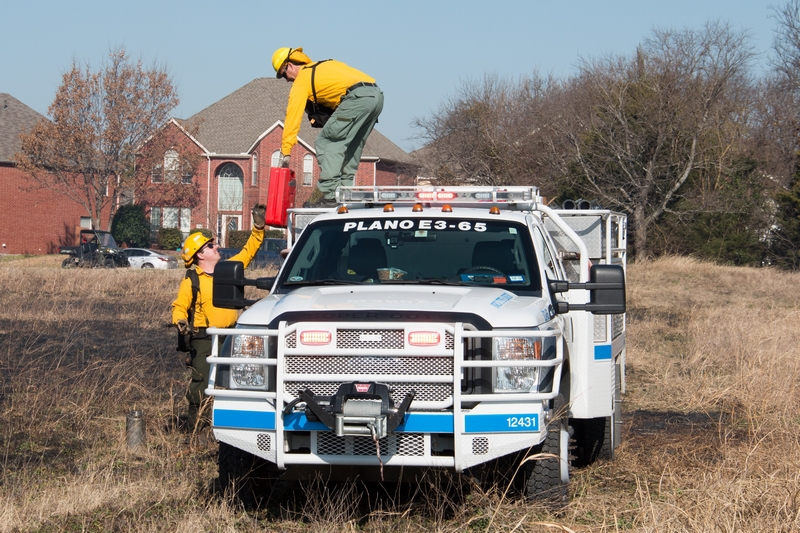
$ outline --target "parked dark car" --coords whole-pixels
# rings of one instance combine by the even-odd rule
[[[60,246],[58,253],[69,256],[62,261],[62,268],[107,268],[128,267],[129,263],[127,257],[119,247],[111,234],[107,231],[85,229],[80,231],[78,246]]]
[[[283,260],[280,254],[281,250],[286,249],[287,243],[286,239],[268,238],[264,240],[261,248],[257,253],[255,258],[250,264],[248,268],[252,268],[263,269],[272,266],[278,268]],[[220,248],[219,252],[222,259],[227,260],[241,251],[241,248]]]

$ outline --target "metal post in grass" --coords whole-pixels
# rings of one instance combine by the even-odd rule
[[[145,419],[142,410],[135,410],[128,413],[126,417],[126,426],[127,444],[128,448],[133,449],[145,444],[146,440],[146,430]]]

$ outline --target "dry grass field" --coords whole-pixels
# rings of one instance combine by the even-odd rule
[[[228,501],[216,488],[216,443],[202,439],[185,444],[183,435],[169,429],[169,420],[182,410],[187,374],[173,348],[174,331],[163,326],[182,271],[61,270],[59,256],[0,260],[0,532],[123,531],[147,532],[364,531],[420,532],[425,531],[737,532],[800,531],[800,275],[771,270],[722,267],[676,257],[629,266],[629,340],[623,440],[616,459],[573,472],[570,505],[554,512],[503,495],[504,487],[482,490],[442,475],[420,485],[412,500],[388,497],[375,504],[368,490],[356,484],[335,487],[312,482],[278,506],[250,515]],[[130,452],[125,443],[125,413],[142,408],[147,419],[147,446]]]

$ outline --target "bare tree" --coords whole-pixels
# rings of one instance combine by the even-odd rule
[[[50,189],[83,206],[96,227],[101,227],[101,212],[109,208],[108,228],[124,187],[123,180],[133,169],[136,148],[160,126],[165,123],[170,113],[179,102],[171,79],[165,70],[155,66],[145,70],[141,61],[131,62],[123,49],[111,50],[108,58],[99,71],[93,71],[88,65],[82,68],[75,62],[64,75],[54,101],[48,110],[53,121],[43,120],[28,133],[21,136],[22,146],[16,157],[17,165],[30,174],[34,183]]]
[[[773,44],[775,55],[773,61],[773,68],[793,92],[800,90],[800,0],[790,0],[782,8],[774,8],[777,22]]]
[[[648,231],[656,225],[659,217],[679,199],[682,189],[692,175],[701,174],[706,186],[713,189],[728,172],[726,168],[741,137],[748,110],[749,66],[755,54],[746,33],[732,31],[726,24],[710,23],[701,30],[655,31],[633,57],[616,57],[584,62],[578,77],[572,81],[572,111],[562,122],[562,134],[569,140],[572,164],[569,169],[575,188],[599,199],[605,206],[629,213],[636,257],[648,256]]]
[[[550,78],[544,78],[534,73],[515,82],[487,74],[481,81],[467,81],[455,96],[447,99],[431,117],[415,119],[414,124],[421,132],[420,137],[427,145],[421,152],[427,172],[439,183],[493,185],[536,184],[547,188],[553,182],[542,179],[552,175],[547,167],[552,149],[543,146],[554,141],[545,132],[552,106],[547,105],[549,95],[559,89],[559,83]]]

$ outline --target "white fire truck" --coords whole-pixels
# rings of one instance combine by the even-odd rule
[[[220,480],[243,491],[269,490],[269,483],[287,472],[342,467],[363,477],[382,476],[413,467],[449,469],[458,473],[505,457],[523,458],[543,452],[539,459],[523,461],[524,491],[529,499],[565,500],[571,464],[587,464],[599,458],[611,458],[619,441],[620,395],[624,388],[626,216],[602,209],[554,210],[544,204],[536,187],[350,187],[337,190],[338,207],[321,213],[303,209],[290,210],[290,251],[276,278],[246,279],[240,262],[221,262],[214,273],[214,306],[244,310],[235,328],[207,330],[227,338],[220,353],[212,353],[208,395],[213,396],[213,431],[220,444]],[[245,298],[246,285],[270,291],[258,301]]]

